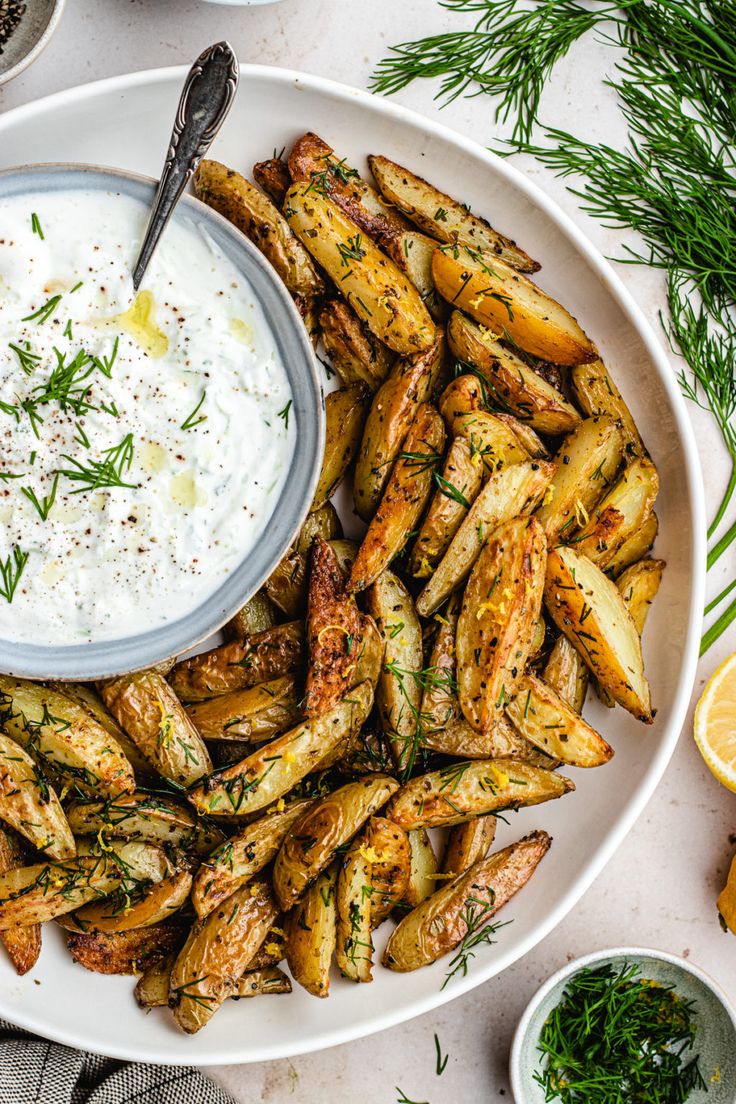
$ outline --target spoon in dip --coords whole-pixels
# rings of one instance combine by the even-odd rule
[[[227,116],[233,101],[239,80],[239,68],[236,56],[228,41],[222,41],[207,48],[197,59],[188,73],[181,95],[163,169],[139,255],[133,273],[133,285],[137,293],[158,242],[170,219],[176,205]]]

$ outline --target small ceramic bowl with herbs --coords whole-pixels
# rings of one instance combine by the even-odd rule
[[[517,1027],[510,1058],[510,1077],[516,1104],[604,1104],[626,1100],[660,1104],[732,1104],[736,1095],[736,1014],[718,985],[694,964],[666,952],[630,947],[599,951],[569,963],[542,986],[526,1009]]]
[[[38,57],[50,40],[61,18],[65,0],[0,0],[0,86],[22,72]]]

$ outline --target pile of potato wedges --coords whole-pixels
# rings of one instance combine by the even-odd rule
[[[410,971],[463,948],[529,880],[552,842],[541,828],[492,853],[498,814],[564,797],[576,788],[564,769],[605,767],[614,749],[581,715],[588,692],[650,724],[653,714],[640,637],[665,564],[649,556],[657,533],[658,474],[623,398],[594,344],[575,319],[532,279],[540,265],[462,203],[382,155],[367,158],[372,180],[363,177],[318,136],[307,132],[284,157],[256,164],[252,183],[216,161],[203,161],[196,176],[196,193],[252,239],[284,281],[339,388],[326,395],[326,450],[311,511],[284,560],[225,630],[224,643],[195,657],[97,684],[38,684],[0,676],[0,938],[19,974],[37,962],[45,920],[62,925],[74,961],[99,972],[139,974],[135,996],[144,1009],[167,1004],[183,1031],[197,1032],[227,999],[291,992],[291,979],[317,997],[328,997],[333,969],[357,984],[373,980],[375,928],[394,924],[381,961],[391,970]],[[346,540],[331,498],[343,482],[365,527],[360,541]]]

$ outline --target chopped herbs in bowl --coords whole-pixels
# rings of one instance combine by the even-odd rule
[[[732,1104],[736,1090],[736,1021],[725,997],[698,968],[685,961],[658,951],[624,950],[601,952],[570,964],[548,981],[535,996],[518,1025],[511,1056],[511,1078],[517,1104],[699,1104]]]

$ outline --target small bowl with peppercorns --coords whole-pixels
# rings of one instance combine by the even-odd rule
[[[732,1104],[736,1087],[736,1015],[724,993],[711,978],[691,962],[665,952],[635,947],[623,947],[596,952],[567,964],[541,987],[527,1007],[517,1027],[510,1056],[510,1077],[516,1104],[533,1104],[638,1100],[662,1104],[672,1101],[694,1104]]]
[[[55,32],[63,11],[65,0],[0,0],[0,85],[4,84],[25,70],[42,52]]]

